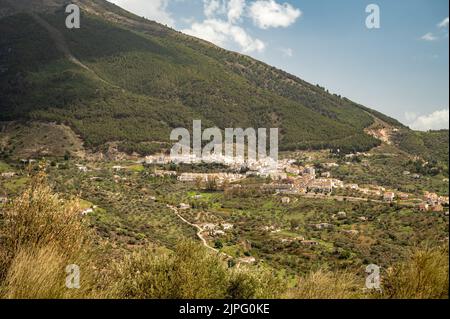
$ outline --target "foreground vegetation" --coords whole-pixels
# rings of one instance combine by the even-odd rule
[[[427,247],[414,251],[403,261],[393,265],[382,274],[382,288],[381,292],[365,291],[363,283],[359,277],[347,271],[332,272],[320,269],[298,277],[295,282],[289,282],[282,276],[277,275],[267,266],[237,266],[226,262],[223,258],[208,251],[197,243],[187,240],[181,241],[173,250],[153,245],[133,251],[118,254],[95,234],[80,214],[80,202],[75,199],[64,199],[53,192],[46,182],[45,174],[39,173],[18,198],[1,208],[0,227],[0,298],[448,298],[448,249],[441,247]],[[68,289],[65,285],[65,267],[71,264],[77,264],[81,270],[81,284],[79,289]]]

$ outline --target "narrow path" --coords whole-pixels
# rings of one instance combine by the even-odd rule
[[[217,249],[209,245],[207,241],[203,236],[202,231],[203,233],[204,229],[198,225],[194,224],[190,222],[180,215],[180,214],[177,208],[173,206],[167,204],[167,207],[173,211],[177,217],[178,217],[185,223],[191,226],[196,228],[198,231],[196,234],[197,236],[202,242],[205,247],[227,258],[228,259],[233,259],[233,257],[225,253],[221,252]]]
[[[33,12],[29,12],[29,13],[37,23],[47,30],[47,31],[55,44],[57,49],[64,54],[64,56],[68,59],[73,63],[93,73],[95,73],[91,69],[80,61],[74,56],[72,55],[66,42],[63,36],[60,31],[59,31],[48,23],[47,21],[42,18],[37,14]]]
[[[71,52],[68,46],[62,33],[57,29],[51,25],[44,19],[34,12],[27,10],[26,13],[30,15],[36,22],[46,30],[55,44],[56,47],[69,61],[82,68],[94,75],[97,79],[106,84],[115,88],[122,89],[122,88],[109,82],[102,78],[94,71],[74,56]],[[12,6],[16,7],[14,3],[10,2]]]
[[[54,42],[58,50],[63,53],[66,58],[74,64],[79,66],[89,72],[102,82],[110,86],[121,89],[120,87],[109,82],[100,77],[97,73],[90,68],[79,60],[71,53],[69,48],[61,32],[55,28],[37,14],[32,12],[28,13],[33,17],[36,22],[44,28],[45,28]]]

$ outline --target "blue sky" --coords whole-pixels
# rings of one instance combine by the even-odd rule
[[[109,0],[141,16],[167,24],[178,30],[209,40],[225,48],[244,53],[294,74],[305,80],[325,87],[334,93],[340,94],[360,103],[394,117],[413,128],[422,130],[448,128],[449,122],[449,77],[448,0],[285,0]],[[366,28],[366,6],[373,3],[380,7],[380,29],[370,29]]]

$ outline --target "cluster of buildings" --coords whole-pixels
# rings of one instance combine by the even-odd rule
[[[178,181],[185,182],[195,182],[199,181],[205,183],[209,181],[215,180],[217,184],[222,184],[226,181],[227,182],[235,182],[244,179],[245,175],[241,174],[227,173],[181,173],[177,178]]]
[[[314,179],[309,182],[307,186],[307,192],[314,192],[327,193],[331,193],[334,187],[334,185],[332,179],[324,178],[320,178],[318,179]]]
[[[328,194],[332,192],[334,188],[344,187],[344,183],[337,179],[331,178],[331,173],[324,174],[319,178],[316,177],[317,174],[315,168],[311,166],[304,167],[293,165],[293,162],[289,160],[281,161],[277,170],[285,175],[268,185],[264,188],[271,188],[279,193],[290,194],[311,192]]]
[[[449,205],[449,197],[447,196],[440,196],[435,193],[425,192],[424,195],[424,199],[427,203],[431,205],[438,204],[445,205]]]
[[[249,176],[258,176],[264,178],[270,178],[272,182],[263,186],[263,188],[271,190],[281,194],[302,194],[310,192],[315,193],[329,194],[333,192],[333,189],[342,188],[357,192],[365,196],[381,199],[387,202],[392,202],[397,199],[404,200],[409,199],[409,194],[399,192],[387,191],[384,187],[378,186],[363,188],[356,184],[346,184],[342,181],[332,177],[330,172],[326,171],[318,175],[315,168],[311,166],[302,167],[295,164],[295,160],[289,159],[281,159],[276,162],[269,157],[252,162],[248,162],[231,157],[220,155],[212,155],[206,158],[198,158],[193,155],[174,159],[167,155],[159,155],[145,157],[145,163],[150,164],[166,164],[175,162],[192,163],[206,162],[213,163],[221,163],[232,169],[239,170],[244,168],[247,170],[246,174],[216,173],[184,173],[178,176],[178,180],[184,182],[194,182],[198,181],[207,182],[214,179],[219,185],[226,181],[231,182],[235,182],[243,179]],[[443,206],[448,205],[448,197],[443,197],[433,193],[426,193],[424,200],[418,207],[421,210],[426,211],[430,210],[437,211],[443,211]],[[156,176],[176,175],[176,172],[168,171],[155,171]],[[340,166],[337,163],[331,162],[321,164],[322,166],[329,169]],[[362,153],[348,155],[347,157],[358,156],[370,156],[370,154]]]
[[[421,211],[425,212],[429,211],[438,212],[443,212],[444,210],[444,206],[449,206],[449,197],[444,196],[440,196],[435,193],[425,192],[423,200],[423,202],[418,205],[418,209]]]
[[[207,231],[209,236],[223,236],[227,233],[225,232],[233,229],[234,225],[229,223],[224,223],[219,225],[217,224],[209,223],[206,223],[199,225],[203,231]]]
[[[165,164],[177,162],[188,163],[197,163],[201,162],[212,163],[219,163],[236,170],[247,169],[246,174],[214,173],[184,173],[178,176],[178,180],[184,182],[194,182],[198,180],[205,182],[214,178],[219,183],[224,181],[233,182],[243,179],[249,176],[258,176],[264,178],[269,178],[274,181],[271,187],[282,193],[315,192],[330,193],[333,188],[342,187],[344,186],[343,182],[336,179],[332,179],[330,173],[324,173],[321,178],[316,179],[316,170],[313,166],[303,167],[294,165],[295,160],[289,159],[282,159],[275,162],[272,158],[268,157],[249,162],[222,155],[212,155],[206,158],[198,158],[194,155],[176,158],[160,154],[162,155],[148,156],[144,159],[146,164]],[[160,172],[156,175],[161,176],[167,174]],[[330,163],[330,168],[338,164]],[[175,175],[172,171],[170,174]]]
[[[238,170],[244,168],[263,174],[271,171],[275,171],[278,163],[270,157],[266,157],[253,161],[244,160],[244,158],[228,156],[220,154],[213,154],[206,156],[198,157],[194,154],[192,154],[181,156],[173,156],[162,154],[158,155],[153,155],[145,157],[144,162],[146,164],[154,164],[163,165],[173,163],[183,163],[187,164],[206,163],[222,164],[232,169]]]

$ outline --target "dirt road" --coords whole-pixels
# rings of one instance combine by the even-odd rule
[[[204,229],[198,225],[194,224],[190,222],[180,215],[180,214],[177,208],[173,206],[169,205],[166,206],[173,211],[179,219],[180,219],[185,223],[197,229],[197,236],[202,242],[204,246],[210,250],[223,256],[227,258],[228,259],[233,259],[233,257],[225,253],[221,252],[217,249],[209,245],[206,239],[204,238],[202,232],[203,234]]]

